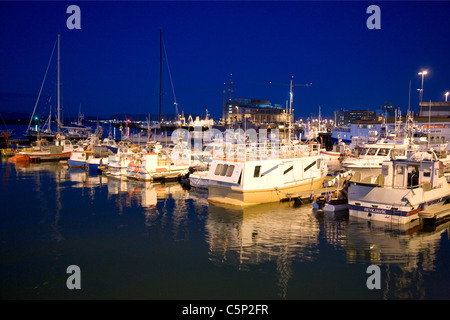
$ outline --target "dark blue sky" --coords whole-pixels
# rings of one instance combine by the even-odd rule
[[[179,111],[204,115],[206,109],[215,117],[221,116],[224,83],[229,81],[229,74],[233,73],[234,97],[266,99],[284,106],[289,96],[289,86],[263,84],[269,82],[287,84],[293,75],[296,84],[313,82],[312,87],[296,87],[294,95],[295,117],[317,116],[320,105],[323,116],[331,116],[333,110],[341,108],[375,110],[389,100],[404,111],[408,108],[409,84],[411,80],[411,108],[417,112],[421,79],[417,72],[428,68],[424,83],[424,101],[444,101],[444,91],[450,90],[450,1],[406,1],[242,1],[181,1],[126,1],[58,1],[44,2],[0,1],[0,111],[32,112],[57,35],[61,33],[61,61],[64,115],[76,115],[80,106],[83,114],[101,117],[116,113],[158,114],[159,74],[159,30],[162,30]],[[165,58],[163,64],[163,113],[175,113],[174,100]],[[69,30],[66,26],[67,6],[77,4],[81,10],[81,30]],[[381,29],[369,30],[366,26],[367,6],[379,5],[381,12]],[[55,76],[52,71],[46,80],[51,84]]]

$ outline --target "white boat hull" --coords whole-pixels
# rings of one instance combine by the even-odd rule
[[[209,184],[208,189],[209,196],[207,201],[218,203],[240,206],[247,206],[265,203],[278,202],[289,198],[289,194],[295,194],[312,192],[310,190],[318,189],[322,187],[325,177],[321,177],[316,179],[309,179],[303,182],[289,187],[248,190],[243,190],[238,187],[231,187],[218,184]]]

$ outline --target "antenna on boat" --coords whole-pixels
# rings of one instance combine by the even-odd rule
[[[408,115],[410,111],[410,102],[411,88],[411,79],[409,82],[409,92],[408,107]]]
[[[59,135],[60,131],[60,34],[58,34],[58,50],[57,69],[57,82],[58,80],[57,89],[57,132]]]
[[[160,128],[161,126],[161,106],[162,88],[162,31],[160,28],[160,73],[159,96],[159,118]]]

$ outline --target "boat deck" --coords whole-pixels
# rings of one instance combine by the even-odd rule
[[[312,190],[314,191],[307,191],[295,193],[285,193],[289,201],[294,200],[298,200],[302,202],[308,201],[312,201],[315,196],[331,194],[335,192],[339,192],[342,190],[344,181],[352,177],[350,176],[345,176],[338,180],[338,186],[335,182],[336,176],[339,175],[339,172],[331,172],[325,179],[324,184],[328,184],[328,187],[324,187],[317,189]]]
[[[428,208],[424,210],[419,213],[420,218],[432,220],[439,220],[448,216],[450,216],[450,203],[447,203],[447,204],[431,206]]]

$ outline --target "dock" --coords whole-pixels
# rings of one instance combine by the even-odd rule
[[[446,217],[450,216],[450,203],[445,203],[447,204],[437,205],[431,206],[420,212],[419,213],[419,217],[426,220],[431,221],[440,220]]]

